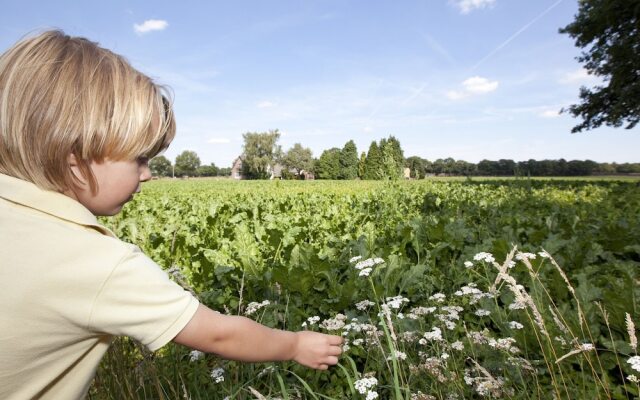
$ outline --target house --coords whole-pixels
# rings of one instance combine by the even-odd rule
[[[231,178],[239,180],[248,178],[243,174],[243,163],[244,153],[235,159],[232,165],[231,170]],[[267,166],[267,173],[270,180],[277,179],[282,179],[282,174],[285,169],[283,165],[277,163],[272,166],[271,165]],[[298,177],[305,180],[311,180],[315,179],[314,173],[310,171],[301,170],[298,174],[297,172]],[[292,175],[296,175],[296,172],[293,168],[287,171]]]
[[[411,172],[410,168],[404,168],[403,173],[404,178],[407,179],[411,179]]]
[[[243,179],[247,178],[242,174],[242,171],[243,155],[239,155],[234,161],[232,165],[231,172],[231,178],[241,180],[239,179]]]

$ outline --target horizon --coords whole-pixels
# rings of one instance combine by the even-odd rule
[[[416,156],[430,160],[451,158],[476,163],[482,160],[591,160],[601,163],[638,163],[639,130],[605,127],[572,135],[569,130],[581,121],[557,111],[578,101],[579,88],[599,83],[574,59],[581,53],[570,37],[557,31],[572,22],[577,9],[577,0],[543,0],[539,1],[471,0],[407,1],[400,6],[381,1],[263,2],[252,0],[241,4],[222,2],[198,2],[187,4],[115,1],[104,4],[77,4],[67,0],[54,4],[40,0],[4,3],[1,22],[0,51],[4,51],[28,33],[51,28],[86,37],[127,58],[135,68],[173,89],[178,130],[176,138],[164,155],[173,162],[183,150],[194,150],[204,163],[227,168],[242,151],[242,134],[277,129],[282,133],[279,143],[284,152],[297,143],[312,150],[315,158],[332,147],[342,148],[352,138],[360,154],[367,151],[371,142],[393,135],[400,141],[406,157]]]

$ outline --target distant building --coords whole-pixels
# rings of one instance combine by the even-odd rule
[[[234,161],[232,165],[231,172],[231,178],[240,180],[241,179],[245,179],[246,177],[242,174],[243,158],[244,155],[239,155]]]
[[[239,180],[248,178],[243,174],[243,165],[244,153],[235,159],[232,165],[231,170],[231,178]],[[267,174],[269,175],[269,179],[282,179],[282,173],[285,167],[277,162],[275,165],[267,167]],[[310,180],[316,179],[313,173],[314,172],[302,170],[297,174],[301,179]],[[294,175],[296,174],[295,170],[289,170],[290,173]]]
[[[411,172],[410,168],[404,168],[403,175],[405,179],[410,179],[411,177]]]

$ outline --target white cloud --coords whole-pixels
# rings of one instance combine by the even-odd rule
[[[147,32],[163,30],[168,26],[168,22],[164,20],[159,20],[151,19],[145,21],[141,24],[134,24],[134,29],[136,33],[141,34],[147,33]]]
[[[212,138],[208,140],[208,143],[215,144],[227,144],[231,142],[231,140],[227,138]]]
[[[447,98],[453,100],[457,100],[472,96],[473,95],[478,95],[488,93],[496,90],[499,84],[498,81],[490,81],[489,79],[478,76],[473,76],[462,82],[463,90],[451,90],[446,93]]]
[[[540,117],[545,118],[556,118],[560,116],[560,114],[558,110],[543,110],[539,115]]]
[[[275,103],[268,101],[263,101],[257,104],[258,109],[259,108],[271,108],[276,106],[276,103]]]
[[[449,0],[455,7],[459,9],[462,14],[467,14],[476,9],[480,9],[489,7],[493,7],[495,4],[495,0]]]
[[[589,74],[586,69],[580,67],[580,69],[563,74],[559,80],[560,83],[565,84],[571,84],[579,82],[585,82],[594,79],[594,76]]]

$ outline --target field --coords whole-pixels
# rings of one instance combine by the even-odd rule
[[[102,221],[123,239],[136,244],[204,303],[223,313],[246,315],[270,326],[292,330],[309,329],[343,335],[349,343],[339,365],[326,372],[309,371],[292,363],[241,364],[170,345],[151,355],[129,340],[117,340],[102,364],[90,392],[90,398],[289,399],[451,399],[484,398],[542,399],[636,398],[639,394],[640,361],[634,323],[640,322],[637,303],[640,292],[640,187],[637,180],[591,180],[465,179],[391,182],[166,180],[145,183],[142,193],[117,216]]]

